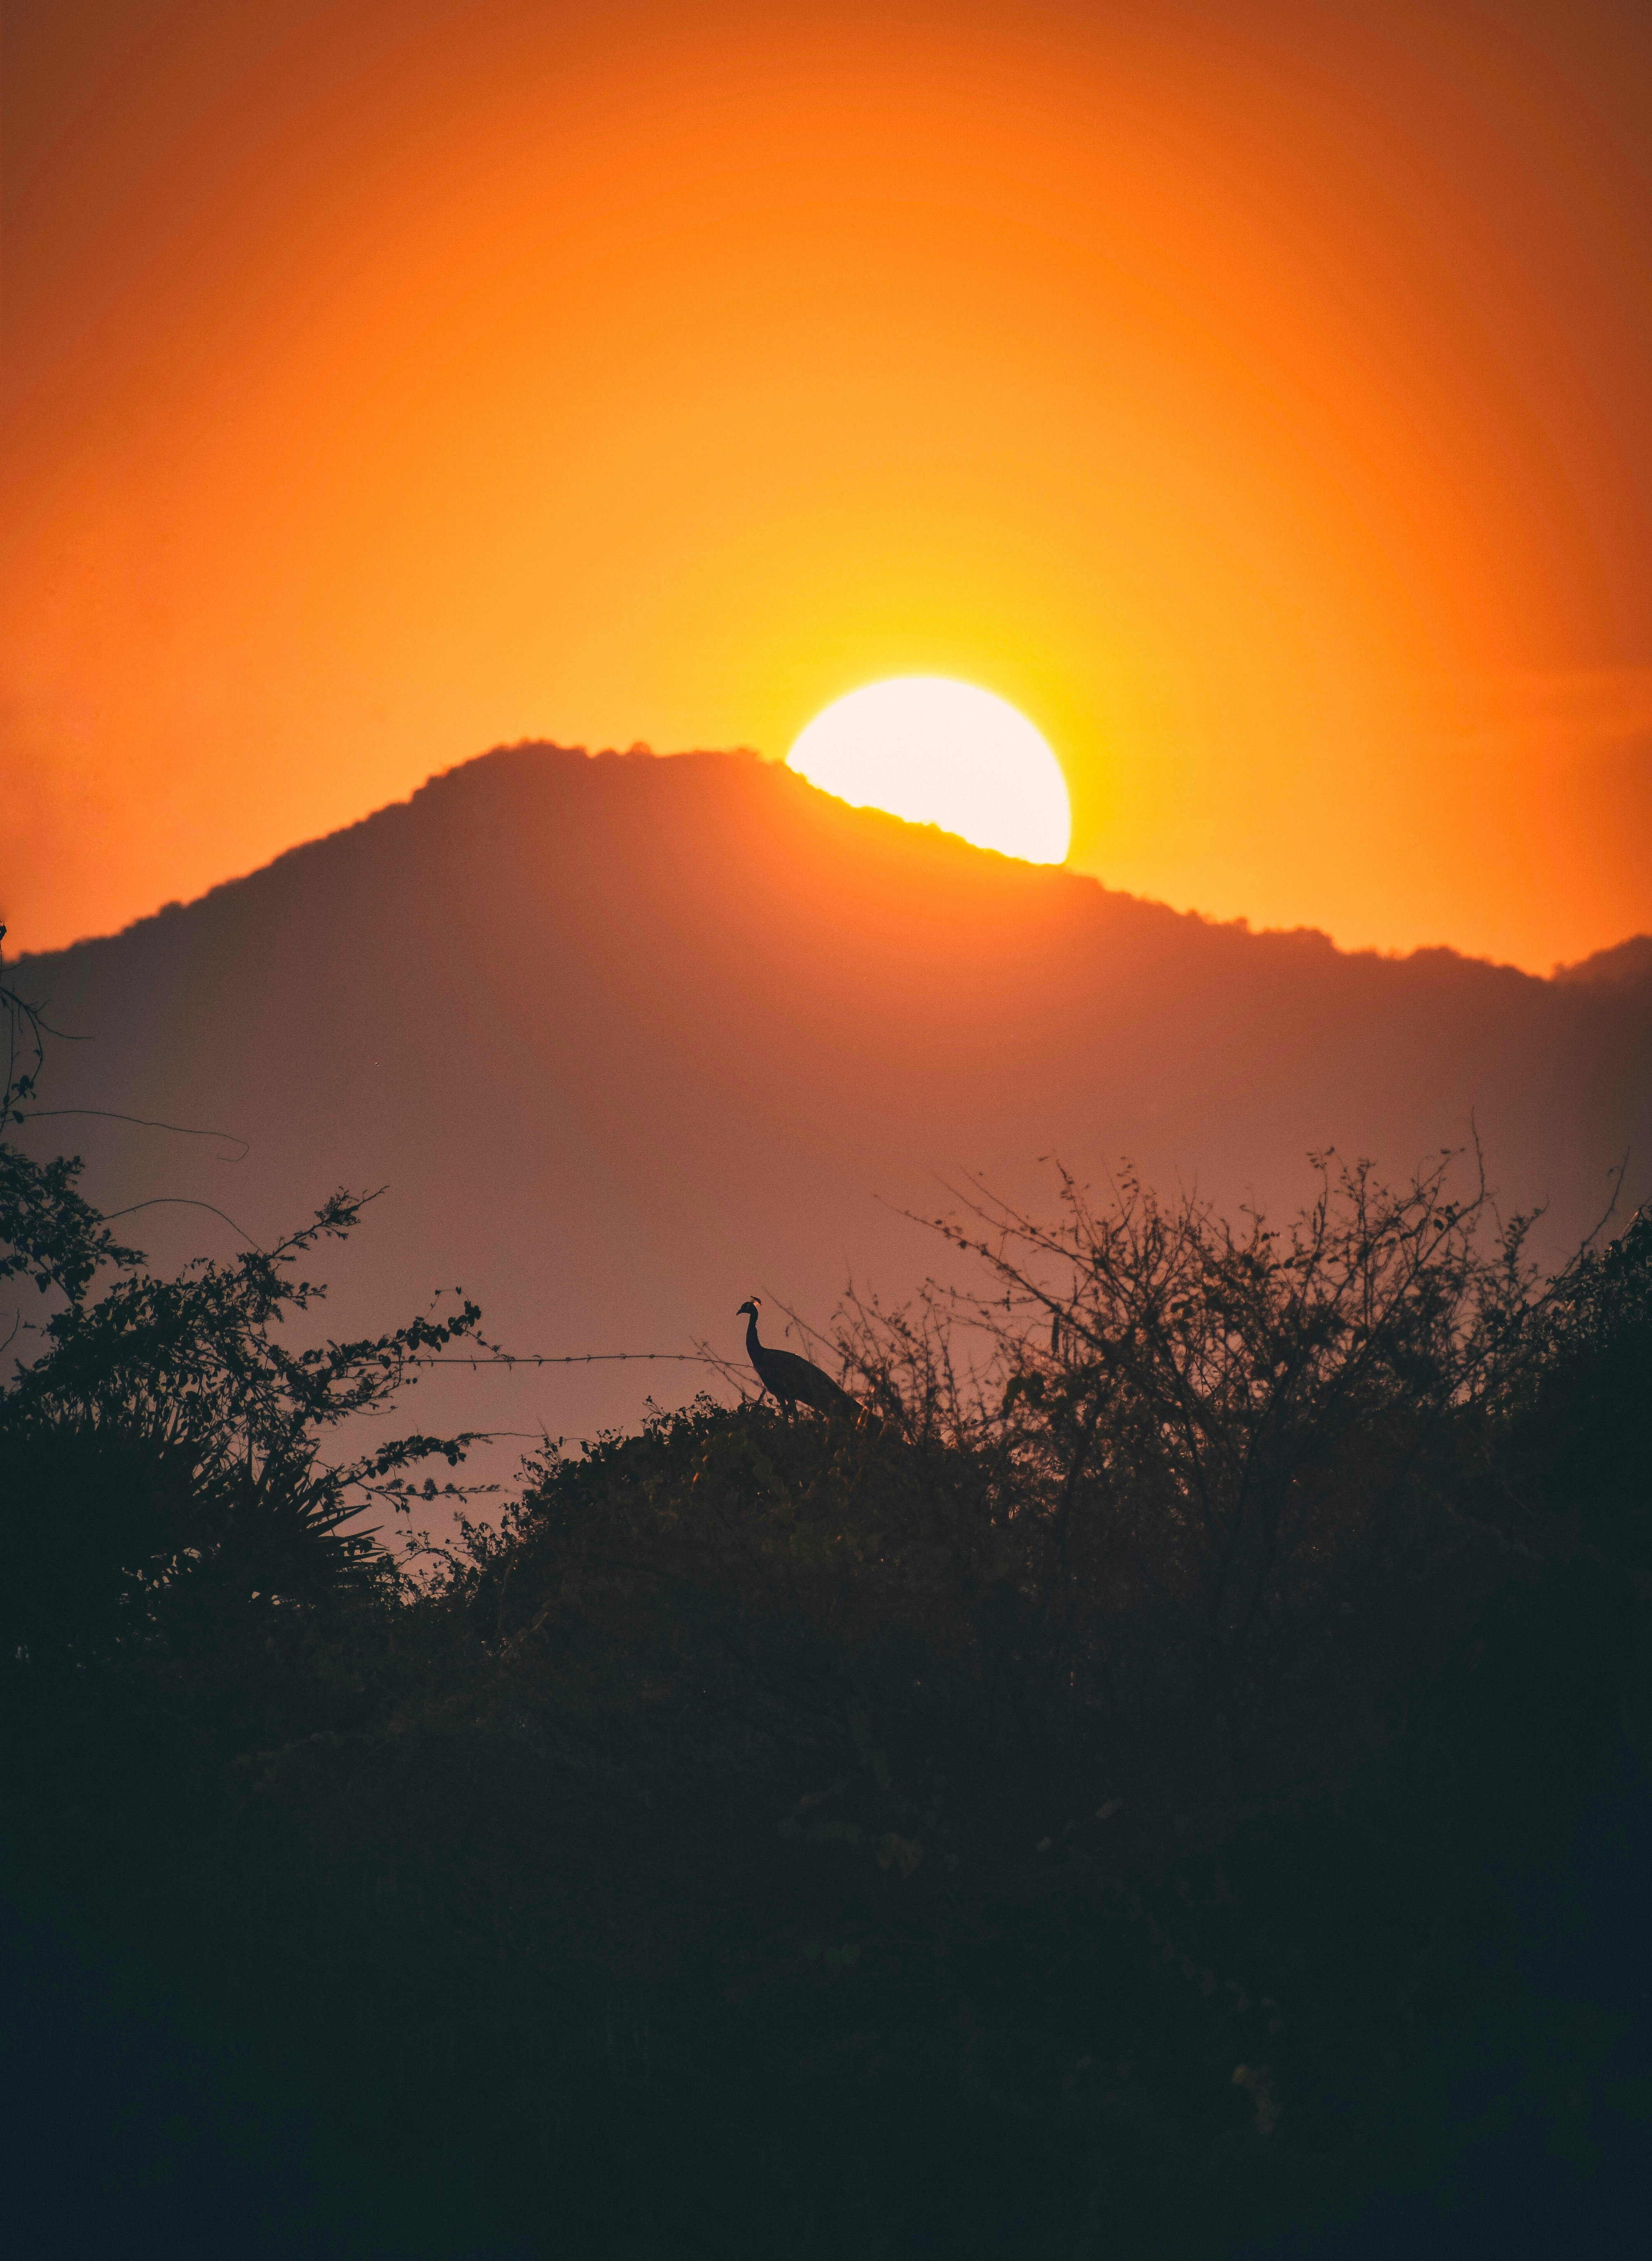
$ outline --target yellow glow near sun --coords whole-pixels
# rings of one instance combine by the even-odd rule
[[[1062,769],[1042,735],[1007,702],[975,686],[940,677],[906,677],[876,683],[839,698],[805,728],[790,748],[787,764],[817,786],[856,806],[877,808],[911,822],[933,823],[976,844],[1035,863],[1061,863],[1067,855],[1072,825],[1068,792]]]

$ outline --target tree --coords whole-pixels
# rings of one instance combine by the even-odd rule
[[[1015,1534],[1018,1595],[1036,1600],[1053,1676],[1115,1689],[1133,1640],[1138,1671],[1191,1674],[1230,1698],[1252,1689],[1287,1659],[1298,1637],[1456,1514],[1448,1497],[1520,1379],[1541,1362],[1563,1301],[1591,1278],[1582,1257],[1546,1284],[1526,1253],[1531,1218],[1498,1219],[1480,1174],[1462,1199],[1450,1190],[1460,1158],[1442,1156],[1398,1192],[1326,1154],[1316,1198],[1283,1230],[1250,1210],[1234,1222],[1191,1193],[1164,1202],[1127,1171],[1103,1203],[1063,1171],[1058,1217],[1045,1224],[973,1185],[959,1215],[931,1221],[950,1243],[984,1263],[991,1284],[893,1316],[852,1303],[839,1346],[871,1400],[967,1441],[1000,1465],[997,1513]]]
[[[381,1410],[414,1378],[411,1362],[476,1332],[481,1311],[464,1297],[383,1335],[290,1349],[278,1332],[290,1316],[311,1311],[326,1292],[294,1268],[322,1239],[342,1239],[357,1226],[368,1196],[336,1192],[306,1226],[268,1250],[252,1248],[228,1263],[198,1261],[171,1280],[147,1272],[140,1252],[118,1244],[100,1213],[78,1192],[79,1157],[39,1161],[0,1140],[0,1279],[30,1280],[49,1304],[38,1356],[18,1357],[0,1394],[0,1540],[9,1568],[0,1606],[0,1654],[85,1654],[154,1639],[207,1607],[276,1606],[384,1579],[389,1560],[355,1521],[371,1502],[437,1495],[433,1478],[417,1488],[408,1471],[433,1457],[456,1466],[472,1438],[410,1434],[330,1462],[322,1440],[351,1418]],[[27,1120],[44,1051],[39,1012],[8,986],[0,988],[10,1041],[0,1129]],[[99,1273],[113,1266],[123,1276],[94,1294]]]

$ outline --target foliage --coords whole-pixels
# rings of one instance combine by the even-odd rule
[[[851,1303],[836,1343],[867,1403],[915,1441],[947,1440],[991,1473],[983,1497],[1017,1609],[1035,1609],[1046,1676],[1101,1704],[1140,1703],[1154,1690],[1202,1688],[1235,1712],[1289,1678],[1337,1623],[1419,1556],[1458,1547],[1494,1432],[1576,1331],[1604,1274],[1626,1260],[1583,1253],[1558,1278],[1544,1281],[1526,1253],[1532,1218],[1498,1218],[1479,1175],[1460,1199],[1448,1154],[1398,1190],[1320,1156],[1318,1197],[1284,1229],[1249,1210],[1236,1223],[1189,1193],[1166,1203],[1128,1173],[1104,1205],[1063,1173],[1056,1219],[1038,1221],[980,1192],[936,1228],[986,1270],[989,1284],[892,1313]]]
[[[140,1253],[119,1245],[75,1187],[77,1157],[39,1162],[0,1142],[0,1280],[26,1276],[54,1302],[32,1361],[19,1359],[0,1397],[0,1538],[9,1570],[0,1597],[0,1654],[97,1655],[231,1605],[269,1610],[390,1575],[390,1563],[356,1519],[375,1499],[403,1507],[416,1488],[408,1470],[434,1457],[457,1465],[469,1439],[407,1435],[328,1461],[322,1440],[344,1423],[381,1411],[413,1377],[409,1361],[475,1332],[481,1311],[468,1301],[378,1336],[288,1348],[277,1330],[318,1304],[326,1292],[293,1267],[322,1240],[343,1240],[359,1224],[365,1197],[335,1193],[308,1225],[269,1250],[252,1248],[229,1263],[197,1262],[170,1280],[144,1271]],[[39,1059],[39,1016],[8,988],[0,993],[15,1039],[4,1114],[20,1123],[36,1077],[17,1067],[19,1030]],[[124,1274],[95,1296],[94,1278],[106,1265]]]
[[[9,1280],[27,1278],[43,1296],[55,1289],[73,1303],[82,1298],[95,1274],[105,1264],[132,1265],[142,1261],[140,1253],[122,1245],[75,1188],[83,1166],[76,1157],[60,1156],[38,1163],[3,1136],[11,1124],[27,1121],[26,1105],[33,1098],[44,1053],[44,1024],[39,1011],[8,984],[0,981],[0,1020],[4,1024],[7,1057],[0,1096],[0,1287]]]
[[[1587,1248],[1560,1285],[1553,1301],[1544,1356],[1524,1369],[1509,1396],[1505,1480],[1571,1530],[1606,1547],[1644,1575],[1652,1572],[1652,1492],[1648,1484],[1645,1410],[1652,1388],[1652,1209],[1641,1209],[1619,1238],[1602,1248]]]
[[[1124,1183],[1102,1204],[1068,1180],[1050,1224],[974,1195],[947,1231],[986,1268],[979,1295],[846,1308],[835,1340],[858,1421],[701,1400],[569,1453],[545,1446],[505,1511],[415,1542],[403,1571],[348,1525],[363,1500],[409,1501],[414,1465],[465,1443],[418,1436],[329,1466],[325,1440],[392,1399],[416,1358],[476,1326],[468,1303],[369,1339],[290,1347],[282,1327],[317,1307],[306,1260],[361,1216],[342,1194],[282,1246],[161,1280],[114,1245],[62,1163],[55,1208],[20,1159],[7,1244],[46,1277],[39,1354],[0,1390],[3,1882],[76,1964],[134,1974],[174,2021],[154,2056],[204,2068],[182,2101],[158,2071],[119,2107],[178,2178],[166,2250],[190,2250],[205,2158],[233,2157],[270,2251],[412,2255],[1227,2255],[1452,2178],[1484,2206],[1545,2159],[1584,2243],[1591,2164],[1634,2161],[1652,2065],[1637,1865],[1652,1855],[1646,1365],[1652,1352],[1652,1220],[1542,1281],[1477,1185],[1458,1201],[1444,1164],[1396,1193],[1326,1162],[1317,1202],[1284,1228]],[[53,2183],[51,2235],[99,2171]]]
[[[409,1380],[409,1360],[473,1332],[481,1313],[467,1302],[445,1318],[425,1315],[385,1335],[290,1349],[274,1331],[292,1313],[309,1312],[323,1291],[290,1267],[323,1237],[342,1238],[359,1221],[361,1201],[339,1194],[322,1208],[313,1224],[268,1252],[249,1251],[228,1264],[197,1263],[172,1281],[134,1272],[93,1302],[71,1301],[49,1323],[50,1348],[0,1396],[0,1461],[10,1511],[5,1540],[12,1570],[0,1612],[0,1640],[32,1649],[152,1632],[164,1595],[211,1568],[212,1583],[265,1605],[314,1598],[342,1582],[383,1576],[387,1565],[370,1535],[353,1525],[373,1498],[403,1504],[414,1486],[406,1471],[433,1455],[456,1465],[469,1439],[405,1435],[333,1462],[322,1458],[326,1432],[388,1403]]]

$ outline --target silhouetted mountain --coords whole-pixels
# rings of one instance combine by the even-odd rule
[[[1570,984],[1592,984],[1652,981],[1652,936],[1636,935],[1611,948],[1594,952],[1584,959],[1555,968],[1554,979],[1558,982]]]
[[[375,1223],[340,1260],[331,1324],[381,1317],[457,1281],[483,1302],[490,1329],[521,1350],[676,1349],[702,1331],[739,1354],[738,1303],[762,1288],[824,1320],[850,1271],[888,1297],[909,1291],[945,1251],[898,1212],[946,1208],[940,1178],[973,1172],[1039,1206],[1054,1197],[1048,1155],[1093,1179],[1129,1156],[1149,1179],[1194,1181],[1219,1201],[1294,1204],[1306,1188],[1308,1149],[1369,1155],[1396,1175],[1477,1128],[1492,1181],[1509,1204],[1550,1203],[1545,1231],[1556,1249],[1596,1221],[1612,1165],[1631,1155],[1630,1200],[1652,1186],[1652,993],[1584,973],[1552,983],[1435,949],[1401,958],[1340,952],[1318,932],[1262,933],[1207,922],[830,800],[784,769],[735,755],[597,756],[533,744],[497,751],[432,780],[409,800],[112,937],[23,962],[18,981],[77,1042],[56,1044],[41,1101],[239,1132],[251,1152],[103,1120],[42,1123],[32,1137],[88,1154],[87,1191],[110,1210],[163,1194],[212,1202],[258,1238],[300,1220],[337,1183],[389,1187]],[[692,1387],[695,1368],[611,1367],[578,1374],[445,1377],[419,1415],[578,1434]],[[202,1209],[154,1208],[122,1226],[163,1262],[235,1244]]]

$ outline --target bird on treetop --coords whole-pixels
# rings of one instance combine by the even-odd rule
[[[737,1314],[747,1317],[747,1352],[763,1389],[774,1396],[790,1418],[799,1401],[825,1414],[858,1411],[855,1400],[820,1367],[799,1354],[762,1346],[757,1333],[759,1298],[754,1297],[741,1304]]]

